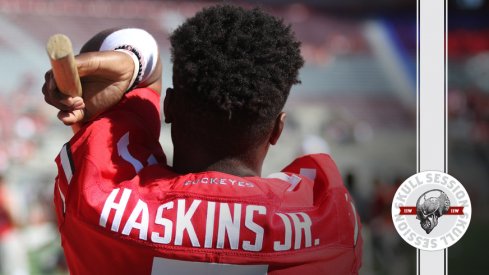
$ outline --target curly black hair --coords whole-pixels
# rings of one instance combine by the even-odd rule
[[[173,67],[173,84],[177,93],[183,93],[188,108],[195,115],[192,121],[220,127],[231,125],[257,133],[263,131],[263,125],[270,125],[282,110],[292,85],[299,83],[298,72],[304,62],[300,52],[300,43],[295,38],[290,26],[286,26],[283,21],[265,13],[259,9],[247,10],[240,7],[225,5],[219,5],[202,10],[175,30],[170,38]]]

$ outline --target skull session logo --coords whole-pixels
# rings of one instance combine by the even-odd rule
[[[447,214],[450,206],[450,201],[447,195],[441,190],[436,189],[425,192],[418,199],[416,205],[416,209],[417,219],[420,220],[420,224],[427,234],[431,232],[438,223],[438,218],[445,214]],[[431,196],[427,198],[426,196],[428,193],[432,194],[438,192],[439,196]]]
[[[436,171],[426,171],[414,175],[409,178],[400,185],[394,197],[392,205],[392,218],[397,231],[406,242],[415,247],[424,250],[438,250],[446,248],[452,245],[458,241],[466,231],[470,222],[471,212],[471,206],[468,194],[462,184],[450,175]]]

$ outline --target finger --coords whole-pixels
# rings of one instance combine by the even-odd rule
[[[77,110],[85,108],[85,105],[82,97],[68,97],[61,99],[59,102],[64,105],[69,109],[66,110]]]
[[[60,93],[57,87],[57,85],[53,74],[51,70],[45,73],[45,84],[43,87],[43,94],[47,95],[46,94],[54,96],[59,93]]]
[[[72,125],[74,124],[82,121],[84,116],[84,109],[80,109],[82,110],[76,110],[68,112],[66,111],[60,111],[57,116],[59,120],[63,122],[66,125]]]
[[[46,82],[47,81],[48,81],[49,78],[53,78],[53,75],[52,70],[48,70],[45,74],[44,78]]]
[[[45,96],[46,96],[50,97],[52,102],[58,102],[61,100],[68,96],[66,96],[60,92],[58,88],[55,80],[53,76],[52,78],[48,79],[47,82],[47,87]]]
[[[47,82],[45,82],[42,87],[42,92],[44,96],[47,94]]]
[[[52,105],[61,110],[67,111],[72,110],[73,103],[84,100],[80,97],[77,97],[77,99],[61,93],[57,86],[56,82],[52,73],[48,77],[43,87],[43,93],[45,97],[46,102]]]
[[[53,76],[54,75],[46,73],[45,78],[45,82],[43,85],[42,89],[42,93],[46,96],[55,97],[57,93],[59,93],[58,89],[57,91],[57,86]]]
[[[42,90],[42,94],[43,92],[45,102],[55,107],[56,104],[53,99],[54,99],[52,92],[49,87],[49,83],[47,82],[46,81],[43,85]]]
[[[48,91],[53,89],[53,84],[50,82],[52,82],[54,78],[53,79],[52,71],[50,70],[46,72],[44,78],[45,81],[42,88],[42,93],[45,95],[49,93]],[[55,83],[54,84],[55,86]]]
[[[85,109],[85,105],[84,101],[82,97],[76,97],[74,100],[74,102],[72,106],[74,110],[81,110]]]
[[[84,108],[84,103],[75,101],[73,104],[65,104],[66,99],[64,95],[63,95],[59,92],[53,92],[46,88],[47,84],[46,83],[43,87],[43,91],[44,97],[45,102],[51,105],[60,110],[65,111],[71,111],[77,109]]]

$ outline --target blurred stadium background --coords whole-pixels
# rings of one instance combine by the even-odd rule
[[[365,245],[362,274],[415,274],[415,250],[402,242],[393,228],[390,216],[391,199],[397,185],[416,171],[416,0],[335,1],[305,0],[299,4],[293,1],[266,0],[262,1],[225,1],[248,7],[258,6],[290,23],[302,43],[302,53],[307,62],[300,75],[302,84],[294,88],[286,108],[289,113],[286,129],[278,145],[272,148],[264,168],[264,175],[279,170],[294,158],[304,153],[327,152],[335,159],[354,198],[363,220]],[[54,160],[62,144],[69,139],[71,131],[57,122],[55,110],[44,103],[41,91],[44,73],[50,66],[43,46],[53,33],[68,34],[77,52],[83,43],[98,31],[108,27],[127,26],[141,27],[152,33],[160,44],[164,67],[164,88],[171,86],[171,70],[168,35],[184,20],[202,8],[216,2],[204,1],[124,1],[0,0],[0,274],[65,274],[66,270],[60,246],[52,203],[53,183],[56,171]],[[487,243],[489,196],[489,58],[489,0],[458,0],[449,2],[448,74],[449,150],[449,172],[463,183],[471,196],[474,211],[471,226],[461,242],[449,249],[449,274],[485,274],[480,244]],[[172,152],[168,126],[162,125],[162,143],[170,160]]]

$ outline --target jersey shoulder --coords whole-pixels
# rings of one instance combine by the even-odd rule
[[[328,154],[312,154],[310,155],[305,155],[296,159],[288,165],[280,172],[269,175],[268,178],[280,178],[290,183],[291,185],[288,190],[290,191],[302,188],[306,186],[310,189],[310,194],[307,195],[311,204],[317,204],[328,196],[344,193],[346,191],[339,171],[333,159]],[[295,194],[294,192],[288,192],[291,196]]]
[[[160,117],[160,106],[159,102],[160,98],[156,92],[148,88],[142,88],[133,90],[125,94],[119,103],[97,116],[81,128],[72,138],[69,143],[72,150],[75,151],[80,147],[88,146],[92,144],[97,144],[105,140],[109,140],[115,136],[120,136],[128,132],[139,132],[143,134],[149,139],[153,139],[158,140],[160,131],[161,120]]]
[[[284,205],[288,203],[295,207],[303,207],[307,204],[303,202],[309,199],[308,204],[314,209],[319,209],[319,212],[310,212],[317,214],[317,218],[328,216],[322,225],[323,230],[327,231],[330,236],[334,236],[335,242],[355,247],[361,240],[361,223],[355,207],[353,199],[344,185],[341,175],[333,159],[328,154],[314,154],[303,156],[295,160],[283,169],[281,173],[286,175],[290,178],[297,178],[298,184],[292,190],[297,192],[286,192],[284,198]],[[306,191],[300,192],[301,189]]]

